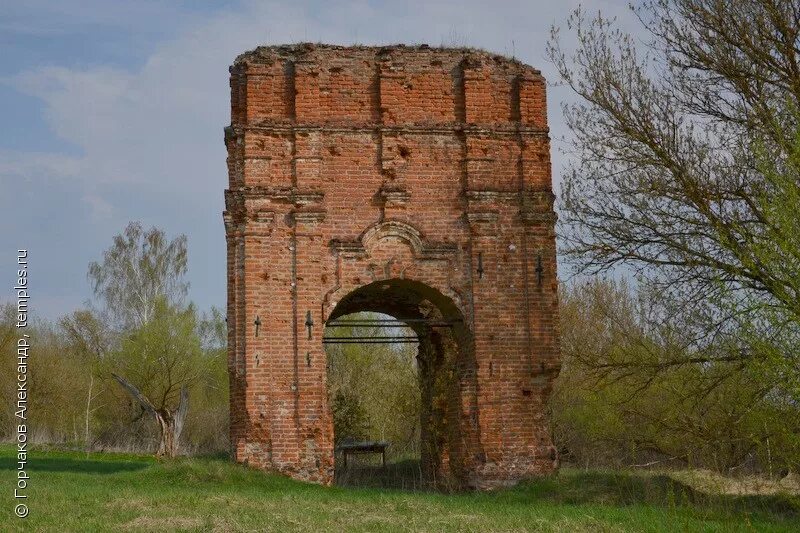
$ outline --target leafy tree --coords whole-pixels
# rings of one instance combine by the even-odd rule
[[[333,416],[334,434],[337,442],[358,441],[364,440],[368,438],[370,429],[368,415],[357,394],[352,391],[338,390],[332,395],[331,408]]]
[[[624,265],[640,273],[645,289],[664,296],[660,319],[672,321],[681,348],[666,365],[726,363],[733,372],[743,361],[774,362],[773,372],[760,372],[777,387],[799,399],[800,277],[800,221],[795,212],[800,193],[800,46],[800,6],[792,0],[756,0],[748,3],[711,0],[651,0],[635,11],[647,35],[644,45],[600,15],[589,19],[578,9],[567,22],[567,30],[577,35],[577,49],[568,53],[562,43],[561,30],[554,29],[548,54],[563,79],[579,99],[563,106],[575,160],[564,177],[562,211],[564,251],[582,273],[599,273]]]
[[[16,309],[11,303],[0,305],[0,350],[5,350],[17,336],[16,320],[17,316]]]
[[[104,252],[102,262],[90,262],[88,274],[95,295],[100,297],[115,321],[124,329],[140,328],[154,317],[159,300],[163,298],[170,305],[181,306],[188,290],[188,283],[183,279],[187,269],[187,242],[184,234],[169,242],[164,232],[157,228],[145,230],[139,222],[130,222],[122,234],[115,235],[113,246]]]
[[[774,366],[724,360],[725,354],[738,349],[738,345],[719,339],[707,348],[716,350],[719,354],[702,364],[689,364],[698,354],[686,348],[681,327],[653,312],[654,300],[664,299],[662,295],[635,291],[625,282],[595,281],[562,285],[561,305],[563,366],[551,402],[554,433],[565,458],[586,466],[683,465],[710,468],[728,473],[742,469],[759,470],[773,475],[785,469],[796,469],[800,461],[800,411],[792,400],[776,391],[774,378],[763,374],[774,371]]]
[[[153,315],[147,323],[125,336],[119,348],[111,353],[105,363],[114,377],[131,395],[139,404],[144,411],[155,418],[159,425],[161,434],[157,455],[172,457],[177,453],[179,440],[187,413],[189,388],[199,381],[207,371],[208,361],[202,349],[197,331],[197,318],[193,305],[181,310],[170,306],[162,300],[157,302]]]
[[[202,371],[198,379],[194,381],[190,401],[190,406],[184,430],[184,444],[192,452],[207,453],[227,450],[229,446],[228,432],[229,396],[227,365],[227,326],[224,315],[216,306],[198,317],[197,332],[203,352],[201,363]]]
[[[96,449],[140,450],[150,445],[152,428],[159,426],[159,454],[176,454],[180,437],[183,450],[189,453],[218,453],[228,449],[228,394],[226,364],[226,344],[227,330],[223,313],[214,307],[200,317],[192,305],[183,305],[187,285],[183,280],[186,253],[184,237],[169,241],[159,229],[142,230],[140,224],[131,224],[104,255],[104,261],[92,263],[89,276],[95,286],[100,310],[93,307],[77,310],[55,322],[30,318],[30,333],[35,339],[37,357],[30,362],[29,407],[35,415],[29,423],[30,438],[38,442],[81,443],[89,451]],[[0,360],[5,368],[13,368],[16,360],[16,307],[11,304],[0,304]],[[14,435],[15,373],[0,373],[0,395],[5,399],[0,414],[1,435]],[[152,277],[169,277],[142,282],[152,289],[139,291],[143,272]],[[146,312],[141,303],[154,302]],[[131,311],[127,306],[141,308]]]
[[[96,411],[100,408],[97,404],[96,400],[104,395],[105,385],[103,377],[99,370],[99,364],[112,348],[115,338],[114,334],[98,314],[88,309],[75,310],[72,314],[59,319],[58,325],[65,338],[63,342],[66,353],[80,361],[85,376],[89,382],[84,384],[85,396],[85,404],[83,426],[83,434],[84,445],[87,450],[93,445],[92,432],[92,424]]]
[[[187,268],[186,238],[182,235],[169,242],[161,229],[144,230],[139,223],[131,222],[122,234],[115,236],[113,245],[104,253],[103,262],[91,262],[88,274],[96,296],[100,297],[112,322],[118,325],[121,344],[104,360],[104,364],[118,382],[159,425],[161,435],[157,455],[175,456],[189,405],[189,386],[199,378],[203,366],[198,364],[202,351],[197,331],[196,313],[193,307],[182,305],[189,285],[183,278]],[[85,339],[90,330],[78,327],[79,321],[68,321],[64,324],[76,339]]]
[[[27,404],[29,410],[28,433],[31,441],[72,442],[83,440],[84,409],[77,397],[76,391],[86,391],[90,378],[85,369],[86,360],[80,355],[65,349],[64,334],[50,322],[29,316],[26,332],[34,340],[35,356],[28,359]],[[17,338],[21,333],[16,327],[16,305],[0,306],[0,366],[6,370],[0,373],[0,391],[4,404],[0,409],[0,422],[3,435],[13,436],[19,421],[15,416],[15,408],[18,397],[17,382]]]
[[[6,404],[0,408],[1,435],[5,436],[13,434],[14,422],[14,411],[16,395],[16,372],[11,372],[10,369],[16,369],[16,341],[18,333],[17,322],[17,308],[9,302],[0,305],[0,354],[5,368],[10,370],[0,373],[0,389]]]
[[[59,320],[59,325],[65,336],[70,351],[82,354],[100,361],[110,351],[114,341],[114,334],[98,314],[88,308],[75,311]]]

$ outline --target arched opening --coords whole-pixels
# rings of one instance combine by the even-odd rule
[[[387,486],[414,490],[421,486],[420,450],[420,401],[419,372],[417,357],[419,341],[415,331],[389,315],[370,312],[359,312],[339,317],[326,328],[326,342],[328,397],[333,417],[335,458],[335,482],[340,485],[353,486]]]
[[[401,488],[456,488],[464,485],[466,468],[464,451],[477,420],[474,392],[475,373],[469,333],[462,314],[451,298],[424,284],[406,279],[392,279],[372,283],[354,290],[338,303],[327,321],[324,339],[328,363],[328,393],[334,421],[335,479],[338,484],[364,486],[385,486]]]

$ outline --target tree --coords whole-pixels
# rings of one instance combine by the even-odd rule
[[[191,445],[191,451],[206,453],[229,449],[228,421],[229,411],[229,394],[227,366],[227,326],[224,314],[217,307],[212,307],[208,312],[204,312],[198,319],[197,332],[203,352],[201,363],[203,370],[202,374],[193,384],[189,412],[184,430],[184,447]]]
[[[0,351],[5,350],[7,346],[10,346],[13,339],[15,339],[17,329],[16,326],[16,308],[10,303],[7,303],[0,305]]]
[[[114,334],[98,314],[88,309],[81,309],[59,319],[58,324],[65,335],[67,345],[72,352],[80,353],[89,358],[100,360],[110,351],[114,341]]]
[[[727,473],[743,469],[758,470],[771,474],[787,469],[795,470],[800,460],[800,412],[795,403],[774,392],[773,378],[763,376],[765,365],[732,363],[724,359],[739,346],[718,340],[707,348],[716,350],[715,360],[701,364],[687,364],[699,355],[685,346],[682,324],[667,320],[652,311],[664,295],[634,290],[626,281],[591,280],[586,282],[562,284],[560,299],[563,365],[550,402],[554,435],[565,459],[587,466],[676,465],[709,468]]]
[[[71,314],[60,319],[58,324],[65,337],[64,342],[65,351],[82,362],[82,368],[89,378],[86,394],[84,418],[84,444],[88,452],[92,444],[91,422],[95,412],[100,408],[93,403],[104,393],[102,377],[97,375],[98,365],[109,352],[114,340],[113,334],[100,317],[93,310],[82,309],[75,311]]]
[[[332,395],[331,404],[331,410],[333,418],[334,433],[337,443],[351,441],[360,441],[367,440],[370,431],[369,416],[365,409],[361,400],[357,394],[352,391],[344,389],[339,389]]]
[[[187,269],[186,237],[182,235],[169,242],[162,230],[155,228],[145,231],[139,223],[131,222],[122,234],[115,236],[113,245],[104,253],[103,262],[90,262],[88,275],[96,296],[102,299],[106,312],[118,327],[121,343],[102,363],[123,388],[137,401],[143,412],[155,417],[160,429],[160,440],[157,455],[175,456],[188,408],[188,387],[200,377],[202,368],[202,352],[194,307],[182,305],[189,286],[183,277]],[[91,340],[96,325],[76,315],[72,320],[65,321],[64,325],[73,338],[87,342],[87,346],[101,346]]]
[[[800,218],[795,215],[800,193],[800,4],[790,0],[721,1],[713,0],[653,0],[635,11],[647,37],[644,45],[600,15],[592,20],[577,10],[566,24],[579,40],[575,53],[566,53],[559,30],[554,28],[548,52],[562,79],[576,94],[579,101],[563,106],[576,158],[564,177],[561,206],[565,252],[581,272],[596,273],[624,266],[637,270],[648,290],[659,290],[673,307],[664,311],[692,326],[694,351],[685,351],[686,361],[703,365],[711,361],[772,360],[781,367],[774,377],[791,375],[797,389],[799,352],[785,339],[800,340]],[[729,347],[738,342],[736,349],[715,350],[720,336]]]
[[[125,330],[141,327],[153,318],[158,300],[163,297],[169,305],[181,306],[188,290],[188,284],[184,279],[187,269],[187,243],[185,235],[181,235],[171,241],[167,241],[165,233],[156,227],[145,231],[139,222],[130,222],[122,234],[114,236],[114,245],[105,251],[102,262],[90,262],[88,274],[95,295],[101,298],[117,323]]]
[[[9,303],[0,304],[0,356],[6,368],[13,368],[16,355],[16,345],[15,341],[18,334],[17,321],[17,307]],[[9,371],[0,373],[0,393],[6,402],[5,406],[0,409],[0,435],[7,439],[13,431],[14,416],[14,407],[16,403],[11,399],[16,398],[16,374]]]
[[[153,417],[159,425],[160,435],[157,455],[171,457],[176,455],[180,438],[188,410],[189,388],[205,376],[209,359],[204,356],[197,330],[196,314],[193,305],[181,310],[170,306],[163,300],[158,301],[151,319],[141,327],[125,336],[118,350],[111,353],[107,359],[106,364],[114,378],[136,401],[144,412]]]

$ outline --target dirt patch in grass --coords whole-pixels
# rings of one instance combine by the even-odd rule
[[[179,517],[175,516],[167,517],[161,517],[141,516],[121,526],[123,530],[169,531],[193,529],[200,528],[204,523],[203,519],[192,517]]]
[[[151,507],[150,503],[146,500],[142,499],[122,498],[118,498],[106,503],[105,507],[111,510],[134,510],[138,511],[145,510]]]
[[[780,480],[773,480],[762,477],[748,476],[736,478],[732,477],[727,477],[715,472],[707,470],[689,470],[685,471],[664,472],[671,477],[690,486],[694,489],[709,494],[715,494],[741,496],[776,495],[781,494],[796,496],[800,495],[800,478],[793,475]]]

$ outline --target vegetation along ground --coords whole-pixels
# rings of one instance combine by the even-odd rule
[[[30,514],[24,521],[13,517],[10,507],[0,515],[0,531],[437,531],[800,531],[800,498],[777,485],[758,491],[744,485],[732,490],[730,481],[717,485],[712,478],[684,473],[589,471],[565,468],[556,477],[535,481],[507,490],[482,494],[444,494],[368,488],[322,487],[298,482],[231,463],[225,458],[182,458],[161,462],[144,455],[69,452],[38,448],[31,458]],[[13,447],[0,447],[0,467],[9,486],[16,466]]]

